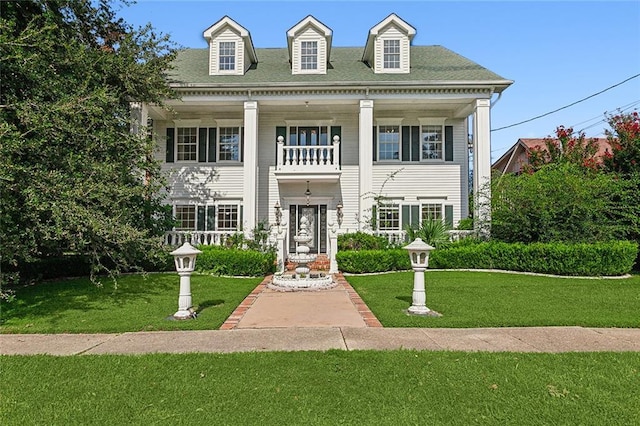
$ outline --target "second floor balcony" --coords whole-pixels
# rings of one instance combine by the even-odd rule
[[[338,180],[340,176],[340,138],[335,135],[331,145],[284,145],[284,137],[279,137],[277,143],[277,157],[275,170],[276,176],[279,181],[307,179]]]

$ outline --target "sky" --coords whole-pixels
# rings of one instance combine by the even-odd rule
[[[232,1],[212,0],[204,1],[138,0],[137,4],[121,8],[118,14],[135,27],[150,23],[159,32],[170,35],[172,41],[185,48],[204,48],[208,46],[202,35],[203,31],[226,14],[248,30],[256,48],[286,47],[286,31],[308,15],[312,15],[333,30],[333,46],[348,47],[364,46],[368,31],[393,12],[418,30],[412,45],[441,45],[514,82],[499,99],[494,94],[491,111],[492,161],[496,160],[521,138],[541,138],[553,135],[557,126],[573,127],[575,131],[583,130],[587,137],[603,137],[606,127],[605,113],[640,111],[640,1],[456,1],[392,1],[370,0],[330,1]],[[562,110],[522,124],[512,125],[557,110]]]

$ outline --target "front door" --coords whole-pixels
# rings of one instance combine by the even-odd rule
[[[326,253],[327,237],[327,209],[326,205],[290,205],[289,230],[289,253],[295,253],[296,247],[296,243],[293,237],[299,233],[300,227],[300,221],[303,216],[307,219],[307,234],[312,237],[308,245],[310,249],[310,253],[318,254],[319,253]]]

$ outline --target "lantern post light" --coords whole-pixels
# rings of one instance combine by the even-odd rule
[[[430,309],[426,305],[426,295],[424,273],[428,266],[429,254],[435,248],[423,242],[421,238],[416,238],[413,242],[404,247],[408,252],[414,272],[414,282],[412,298],[412,304],[408,309],[408,314],[427,316],[440,316],[442,315]]]
[[[192,308],[192,300],[190,284],[190,277],[195,268],[196,259],[197,255],[203,252],[192,246],[189,242],[185,242],[182,246],[170,253],[174,257],[176,269],[180,278],[180,286],[178,304],[178,310],[173,316],[174,319],[189,319],[194,317],[190,308]]]

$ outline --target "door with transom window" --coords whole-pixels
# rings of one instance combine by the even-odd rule
[[[295,253],[297,244],[294,239],[294,236],[298,235],[300,228],[300,222],[303,216],[307,219],[307,234],[311,236],[311,240],[308,244],[311,253],[317,254],[327,252],[327,205],[307,205],[301,204],[299,205],[289,205],[289,253]]]

